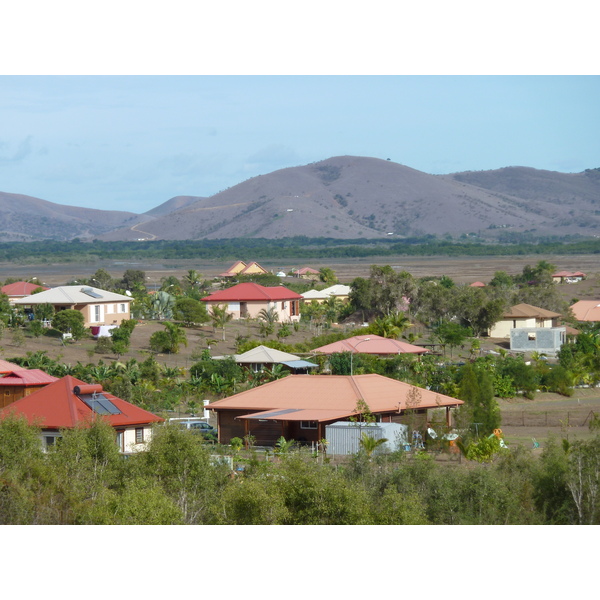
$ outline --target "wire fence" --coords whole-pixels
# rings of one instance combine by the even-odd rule
[[[573,427],[583,427],[588,425],[590,420],[594,417],[595,413],[586,408],[563,411],[541,411],[537,412],[527,411],[508,411],[502,413],[502,425],[516,427],[562,427],[566,426]]]

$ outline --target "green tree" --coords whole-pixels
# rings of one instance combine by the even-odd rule
[[[329,285],[337,284],[338,280],[334,271],[328,267],[322,267],[319,271],[319,277],[320,281]]]
[[[435,328],[435,334],[443,346],[449,346],[451,357],[453,348],[462,345],[468,337],[472,335],[471,330],[455,322],[444,321]]]
[[[110,274],[105,270],[105,269],[101,268],[97,270],[89,281],[93,286],[103,290],[112,291],[114,287],[114,281]]]
[[[71,333],[74,339],[81,339],[86,333],[85,322],[83,314],[77,310],[71,309],[67,309],[57,312],[52,320],[52,327],[62,333]]]
[[[165,329],[162,331],[157,331],[150,336],[150,347],[154,352],[163,353],[168,353],[173,354],[178,353],[181,345],[187,346],[187,337],[184,330],[177,324],[170,322],[164,322]]]
[[[501,418],[499,406],[495,398],[491,377],[485,369],[476,369],[470,362],[462,367],[459,391],[459,398],[466,403],[460,408],[461,418],[465,425],[477,424],[475,430],[481,436],[487,436],[500,426]]]
[[[132,292],[138,289],[146,289],[145,282],[146,284],[146,275],[144,271],[132,269],[127,269],[124,273],[122,278],[119,283],[119,287],[122,289],[128,290]]]
[[[174,313],[175,318],[184,322],[185,325],[189,327],[195,324],[202,324],[209,321],[209,316],[204,303],[189,297],[180,297],[176,299]]]

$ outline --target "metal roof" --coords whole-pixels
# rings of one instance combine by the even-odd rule
[[[103,302],[131,302],[131,297],[103,290],[89,286],[75,285],[73,286],[61,286],[44,291],[37,294],[28,296],[14,301],[14,304],[21,304],[26,305],[39,304],[66,305],[87,304]]]

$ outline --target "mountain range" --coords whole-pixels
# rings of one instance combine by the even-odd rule
[[[341,156],[302,166],[283,169],[249,179],[210,197],[177,196],[142,214],[99,210],[55,204],[37,198],[0,192],[0,235],[3,241],[22,241],[46,239],[99,239],[107,241],[154,239],[177,240],[252,238],[271,239],[298,236],[350,239],[399,238],[429,235],[458,237],[475,235],[492,241],[507,232],[529,233],[532,237],[578,235],[589,237],[600,234],[600,169],[588,169],[581,173],[563,173],[523,167],[507,167],[495,170],[464,172],[445,175],[431,175],[388,160],[367,157]]]

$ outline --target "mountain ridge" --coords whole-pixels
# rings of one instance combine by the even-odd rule
[[[252,238],[257,237],[271,239],[300,236],[348,239],[372,239],[390,236],[398,238],[431,235],[438,237],[474,235],[493,240],[506,230],[540,236],[595,235],[600,234],[600,169],[588,169],[581,173],[563,173],[517,166],[485,171],[468,171],[443,175],[431,175],[392,161],[369,157],[339,156],[301,166],[285,168],[251,178],[209,197],[177,196],[142,214],[117,211],[103,211],[54,204],[38,199],[0,192],[0,234],[12,230],[13,234],[45,239],[42,226],[24,228],[32,213],[42,214],[56,236],[62,218],[62,235],[113,241],[149,239],[179,240]]]

